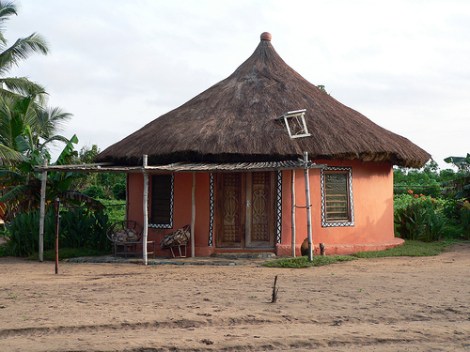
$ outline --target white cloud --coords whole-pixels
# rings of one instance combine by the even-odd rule
[[[314,84],[324,84],[335,98],[367,116],[380,125],[405,136],[430,152],[439,161],[449,155],[463,155],[470,151],[470,140],[467,136],[470,125],[470,45],[470,1],[365,1],[275,0],[253,1],[217,0],[179,1],[149,0],[145,1],[103,0],[98,1],[22,0],[18,17],[8,22],[6,36],[10,41],[35,31],[44,35],[50,44],[51,52],[47,57],[35,56],[24,62],[14,74],[25,75],[45,85],[51,95],[50,105],[60,106],[75,115],[64,134],[77,133],[83,144],[97,143],[102,149],[127,135],[158,116],[176,107],[233,72],[255,49],[261,32],[270,31],[273,35],[273,45],[287,63]]]

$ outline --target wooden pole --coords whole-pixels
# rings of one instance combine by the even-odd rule
[[[58,274],[59,256],[59,236],[60,216],[60,199],[56,198],[54,206],[55,210],[55,274]]]
[[[194,171],[192,174],[192,204],[191,225],[191,257],[195,257],[195,228],[196,208],[195,199],[196,179],[196,174]]]
[[[313,251],[312,238],[311,215],[311,203],[310,194],[309,171],[308,164],[309,162],[308,157],[308,153],[304,151],[304,161],[305,169],[304,167],[305,183],[306,200],[307,220],[308,242],[308,259],[311,263],[313,260]]]
[[[144,181],[143,198],[143,239],[142,243],[143,249],[143,259],[144,265],[148,265],[147,243],[148,239],[148,187],[149,189],[148,175],[146,171],[146,167],[148,166],[148,156],[143,154],[143,177]]]
[[[276,303],[277,301],[278,296],[278,292],[277,283],[278,275],[275,276],[273,287],[272,290],[272,298],[271,303]]]
[[[47,171],[43,169],[41,177],[40,201],[40,207],[39,230],[39,247],[38,251],[39,255],[39,261],[41,262],[43,261],[44,245],[44,236],[45,202],[46,193],[47,175]],[[42,165],[47,168],[47,158]]]
[[[292,243],[292,257],[296,257],[296,230],[295,217],[296,209],[295,211],[296,206],[295,201],[295,169],[291,170],[291,201],[292,205],[291,212],[291,221]]]

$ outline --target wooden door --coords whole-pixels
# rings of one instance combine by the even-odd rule
[[[218,176],[217,181],[217,221],[217,245],[220,247],[228,247],[237,248],[243,245],[242,241],[244,234],[244,230],[242,225],[244,222],[242,208],[243,198],[243,194],[242,190],[243,186],[241,173],[225,173]]]
[[[246,224],[247,229],[246,244],[247,247],[274,247],[274,193],[275,189],[274,184],[274,173],[270,172],[254,172],[247,175],[247,204],[246,215],[247,219]]]
[[[275,198],[274,173],[270,172],[254,172],[252,173],[228,173],[220,174],[217,178],[217,189],[216,193],[217,201],[216,227],[218,247],[241,248],[274,248],[274,202]]]

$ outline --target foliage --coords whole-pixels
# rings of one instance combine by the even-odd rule
[[[103,211],[91,211],[84,207],[76,207],[68,209],[63,209],[60,213],[60,246],[71,248],[88,248],[98,250],[108,250],[110,245],[106,237],[106,232],[110,225],[108,217]],[[33,211],[31,212],[18,214],[14,219],[7,224],[7,245],[8,253],[17,256],[27,256],[37,251],[38,245],[39,221],[39,211]],[[44,246],[45,250],[54,248],[55,242],[55,215],[53,210],[49,209],[45,215]]]
[[[91,185],[83,191],[83,193],[90,197],[95,198],[99,198],[104,199],[105,197],[105,193],[103,187],[98,185]]]
[[[377,251],[361,252],[354,254],[355,257],[362,258],[375,258],[384,257],[407,256],[413,257],[426,256],[434,256],[439,254],[447,247],[456,242],[452,241],[426,242],[411,240],[406,240],[402,246],[395,247],[387,250],[381,251]]]
[[[105,207],[105,211],[108,216],[109,220],[110,223],[113,224],[117,222],[122,221],[126,218],[126,202],[121,200],[100,199],[100,203],[101,201]]]
[[[444,234],[444,227],[446,223],[446,218],[442,212],[442,207],[437,203],[436,199],[422,195],[413,194],[413,191],[410,190],[408,195],[403,195],[396,200],[395,207],[395,233],[405,239],[418,240],[427,242],[440,240]]]
[[[126,184],[124,183],[117,183],[112,186],[112,192],[115,199],[120,200],[125,200],[126,198]]]
[[[454,156],[448,157],[444,159],[445,162],[453,164],[455,166],[461,171],[469,173],[470,171],[470,155],[468,152],[466,156],[467,157],[456,157]]]
[[[123,173],[91,173],[86,175],[76,184],[76,188],[88,195],[95,198],[106,199],[118,199],[123,200],[126,196],[126,175]],[[81,149],[78,155],[70,164],[88,164],[93,163],[100,151],[97,145],[93,144],[91,148],[86,146]]]
[[[10,2],[0,2],[0,76],[0,96],[11,96],[16,94],[23,95],[31,91],[41,91],[43,88],[24,77],[16,77],[12,78],[4,76],[11,68],[18,65],[20,61],[26,59],[33,53],[48,54],[48,49],[47,44],[43,38],[38,34],[34,33],[24,38],[17,39],[11,47],[7,47],[7,41],[3,34],[4,25],[11,15],[17,15],[15,3]]]
[[[290,268],[302,268],[329,265],[335,263],[347,261],[354,260],[355,258],[351,256],[314,256],[312,262],[309,262],[307,255],[302,257],[290,258],[284,258],[272,260],[267,262],[263,263],[263,266],[269,267]]]
[[[462,202],[461,207],[460,206],[458,217],[459,215],[459,222],[463,230],[463,235],[461,236],[465,239],[470,240],[470,203],[467,199],[466,201]]]
[[[467,153],[467,157],[449,157],[443,160],[449,163],[453,164],[459,170],[453,180],[447,182],[447,186],[449,186],[455,193],[454,198],[464,198],[470,201],[470,154]]]
[[[15,133],[8,133],[22,129],[23,136],[34,137],[31,133],[21,126],[21,122],[16,119],[12,107],[25,110],[27,106],[32,111],[39,107],[44,100],[44,88],[24,77],[8,77],[6,76],[12,67],[18,66],[21,61],[27,58],[33,53],[38,53],[47,54],[48,50],[45,40],[39,35],[34,33],[24,38],[17,39],[12,46],[8,47],[6,39],[3,34],[4,25],[11,15],[17,15],[15,3],[9,2],[0,2],[0,104],[1,114],[13,115],[12,124],[7,125],[0,121],[0,165],[9,163],[11,161],[17,161],[21,160],[21,152],[16,148],[12,148],[12,144],[20,144],[28,141],[24,139],[17,142]],[[46,129],[48,124],[44,124],[41,129]],[[42,121],[39,117],[37,125]]]
[[[470,198],[470,154],[465,157],[449,157],[444,160],[452,164],[458,169],[457,173],[450,169],[440,170],[435,162],[431,161],[421,170],[408,170],[400,168],[394,170],[395,212],[395,229],[397,234],[404,238],[419,239],[430,241],[442,238],[459,238],[470,239],[469,215],[468,202]]]
[[[34,171],[34,166],[39,166],[40,158],[25,158],[22,162],[6,166],[0,167],[0,176],[4,185],[3,194],[0,198],[0,202],[5,203],[5,216],[6,220],[12,219],[17,215],[23,212],[29,212],[39,207],[40,198],[41,174]],[[53,202],[56,198],[60,198],[61,202],[70,205],[86,204],[90,208],[98,210],[102,208],[101,204],[92,198],[73,190],[73,184],[76,179],[81,177],[79,173],[66,172],[54,173],[48,173],[47,184],[47,203]],[[78,140],[75,135],[66,144],[63,150],[55,163],[59,165],[67,164],[76,153],[73,146]]]

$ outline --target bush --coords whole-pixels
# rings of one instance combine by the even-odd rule
[[[433,198],[422,195],[416,195],[410,190],[409,194],[400,196],[396,201],[395,208],[395,231],[401,238],[414,240],[418,240],[427,242],[440,240],[443,236],[444,232],[444,227],[448,221],[442,211],[442,206]]]
[[[124,183],[116,183],[112,188],[112,192],[115,199],[118,200],[125,200],[126,198],[126,184]]]
[[[60,211],[59,243],[60,247],[77,248],[87,248],[99,250],[109,250],[110,246],[109,242],[106,237],[106,232],[109,227],[108,215],[101,211],[92,211],[82,207],[77,207]],[[27,256],[37,252],[38,246],[39,220],[39,210],[27,213],[22,213],[15,217],[11,222],[7,224],[7,239],[6,250],[8,254],[18,256]],[[44,227],[44,250],[53,249],[55,245],[55,214],[51,207],[46,213]]]
[[[126,202],[121,200],[111,200],[101,199],[99,200],[105,207],[105,211],[108,216],[109,220],[111,224],[122,221],[126,219]]]
[[[105,193],[104,187],[96,185],[92,185],[83,191],[83,193],[90,197],[95,198],[95,199],[98,198],[102,199],[107,198],[106,195],[106,191]]]
[[[462,237],[468,240],[470,240],[470,202],[466,201],[464,201],[460,209],[459,214],[459,221],[463,231]]]

